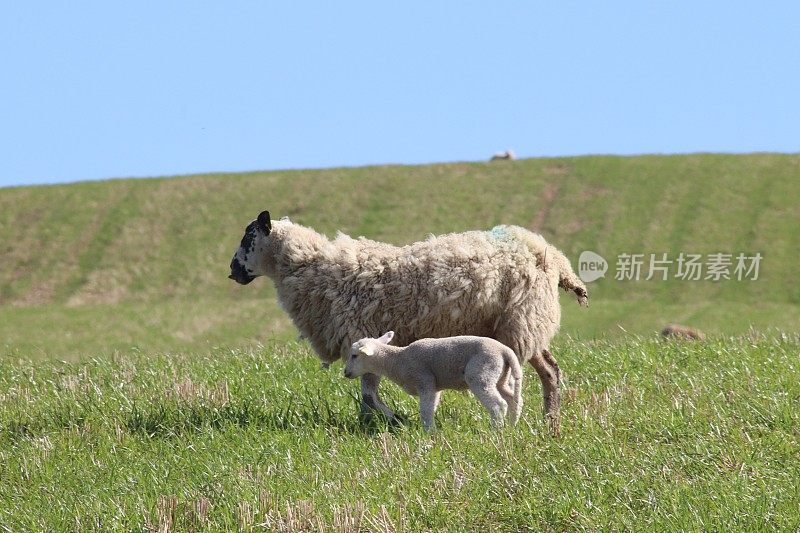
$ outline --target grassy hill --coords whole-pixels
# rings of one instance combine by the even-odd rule
[[[207,345],[241,345],[294,336],[288,318],[277,308],[271,283],[265,278],[243,288],[226,279],[229,261],[245,226],[262,208],[333,236],[337,230],[400,244],[424,238],[427,234],[487,228],[500,223],[517,224],[539,232],[568,255],[576,268],[580,251],[594,250],[610,262],[606,277],[590,284],[590,308],[586,311],[564,297],[563,333],[582,338],[631,333],[651,334],[668,322],[685,322],[714,333],[735,334],[753,327],[800,331],[800,284],[794,283],[797,252],[800,247],[800,156],[773,154],[729,155],[700,154],[672,156],[550,158],[507,162],[396,166],[222,174],[0,189],[0,340],[6,353],[63,357],[138,348],[180,351]],[[665,253],[675,260],[678,253],[761,253],[763,257],[757,281],[614,280],[617,255],[624,253]]]
[[[637,530],[798,530],[798,479],[799,335],[738,334],[751,328],[800,332],[800,289],[793,279],[800,238],[800,155],[755,154],[538,159],[508,162],[213,175],[0,189],[0,530],[294,531]],[[381,417],[366,425],[357,423],[358,382],[344,379],[338,366],[322,372],[306,343],[281,342],[297,335],[276,303],[272,284],[263,278],[243,288],[227,279],[229,261],[245,226],[264,207],[333,236],[336,230],[402,244],[439,233],[511,223],[538,230],[576,262],[582,250],[596,251],[610,262],[606,277],[590,284],[591,306],[585,310],[565,296],[563,331],[552,346],[564,373],[561,438],[551,437],[540,415],[541,390],[532,368],[526,368],[523,418],[518,426],[492,432],[482,407],[468,395],[444,393],[433,436],[421,432],[416,401],[388,382],[380,389],[390,405],[409,416],[409,425],[391,429]],[[616,257],[622,253],[666,253],[762,253],[760,276],[757,281],[615,281]],[[651,335],[667,321],[685,322],[719,335],[699,342],[669,342],[624,333]]]

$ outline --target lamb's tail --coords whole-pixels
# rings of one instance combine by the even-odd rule
[[[517,357],[513,350],[509,349],[503,351],[503,355],[505,366],[505,372],[500,386],[505,390],[505,394],[508,405],[508,415],[511,419],[512,423],[516,424],[520,417],[523,403],[522,396],[522,371]],[[513,390],[509,391],[508,388],[509,374],[514,381]]]

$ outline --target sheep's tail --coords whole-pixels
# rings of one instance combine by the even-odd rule
[[[573,292],[579,304],[588,307],[588,292],[585,285],[574,272],[567,257],[555,247],[547,243],[542,236],[519,227],[512,227],[502,231],[509,231],[531,251],[537,256],[538,263],[543,270],[554,268],[558,271],[559,277],[558,285],[565,290]]]
[[[520,417],[523,403],[522,396],[522,371],[517,357],[513,350],[509,349],[503,351],[504,364],[505,368],[501,381],[501,385],[506,391],[506,399],[508,404],[508,415],[511,419],[512,423],[516,424]],[[514,381],[513,386],[513,390],[509,391],[508,388],[509,374]]]
[[[574,272],[568,259],[558,250],[550,246],[547,251],[550,256],[552,253],[551,263],[557,266],[559,274],[559,287],[574,293],[579,304],[588,307],[588,292],[585,285],[582,281]]]

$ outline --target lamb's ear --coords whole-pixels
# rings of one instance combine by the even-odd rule
[[[263,233],[267,235],[270,233],[271,229],[270,213],[267,211],[263,211],[258,215],[257,222],[257,226]]]
[[[362,345],[358,350],[359,353],[367,356],[371,356],[374,355],[374,348],[368,345]]]
[[[393,331],[389,331],[376,340],[384,344],[390,344],[390,343],[394,337],[394,333]]]

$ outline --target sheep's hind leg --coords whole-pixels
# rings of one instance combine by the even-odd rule
[[[561,373],[559,366],[549,350],[545,349],[540,353],[536,353],[530,360],[530,363],[534,368],[539,376],[543,386],[544,415],[548,422],[552,433],[556,436],[560,434],[560,395]]]
[[[361,377],[361,391],[362,395],[360,408],[359,419],[366,424],[373,420],[375,410],[382,412],[389,420],[390,424],[395,425],[401,425],[406,423],[405,417],[392,411],[380,398],[378,392],[378,388],[380,381],[380,376],[372,374],[366,374]]]

